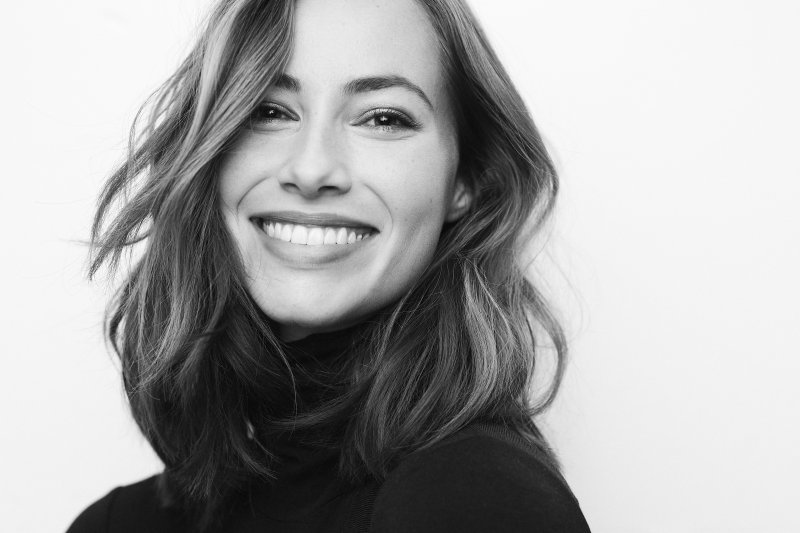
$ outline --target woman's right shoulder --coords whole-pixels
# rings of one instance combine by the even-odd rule
[[[159,474],[129,485],[115,488],[85,509],[74,521],[66,533],[123,533],[132,532],[175,533],[181,530],[173,511],[164,506],[159,495]]]
[[[386,533],[437,533],[443,531],[457,531],[463,533],[481,533],[486,531],[529,532],[589,533],[590,529],[575,497],[566,482],[544,453],[501,423],[475,423],[431,446],[408,455],[389,475],[375,496],[371,531]]]

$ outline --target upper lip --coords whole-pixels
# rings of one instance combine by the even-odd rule
[[[377,228],[361,220],[333,213],[305,213],[297,211],[275,211],[255,214],[253,217],[265,221],[271,221],[294,224],[352,228],[373,230],[377,231]]]

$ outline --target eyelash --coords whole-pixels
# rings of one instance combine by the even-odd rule
[[[397,121],[400,125],[381,125],[369,126],[370,128],[382,131],[393,132],[406,129],[417,130],[421,128],[420,124],[406,114],[394,109],[386,108],[379,108],[370,111],[357,122],[358,126],[380,117],[389,117],[392,121]],[[270,123],[284,119],[273,117],[266,117],[265,114],[273,111],[283,115],[290,120],[297,120],[285,107],[272,103],[261,103],[253,113],[251,117],[251,121]]]
[[[261,115],[271,111],[276,111],[286,116],[291,120],[294,120],[290,113],[282,106],[272,103],[261,103],[251,115],[251,120],[258,122],[271,122],[279,119],[273,118],[269,118]]]
[[[396,110],[387,108],[381,108],[379,109],[371,110],[361,123],[365,123],[379,117],[388,117],[399,122],[401,125],[401,129],[406,129],[419,130],[421,125],[407,115]],[[396,126],[378,125],[377,125],[371,127],[386,131],[395,131]]]

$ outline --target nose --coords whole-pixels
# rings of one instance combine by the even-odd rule
[[[290,149],[286,166],[278,179],[282,188],[286,191],[299,194],[307,198],[312,198],[325,195],[337,195],[349,191],[351,185],[351,181],[342,162],[343,152],[339,148],[335,132],[330,128],[318,126],[304,128],[296,134],[296,139]]]

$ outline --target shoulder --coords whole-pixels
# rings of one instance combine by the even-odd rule
[[[66,533],[119,533],[147,531],[154,533],[170,533],[175,532],[177,523],[169,510],[162,505],[159,495],[158,480],[159,476],[156,475],[133,484],[115,488],[85,509],[75,520]]]
[[[491,531],[556,533],[585,533],[589,530],[576,499],[562,478],[548,467],[534,450],[516,442],[502,431],[495,431],[482,425],[472,425],[430,448],[415,452],[402,461],[386,480],[376,496],[372,529],[375,533],[454,531],[466,532]]]

